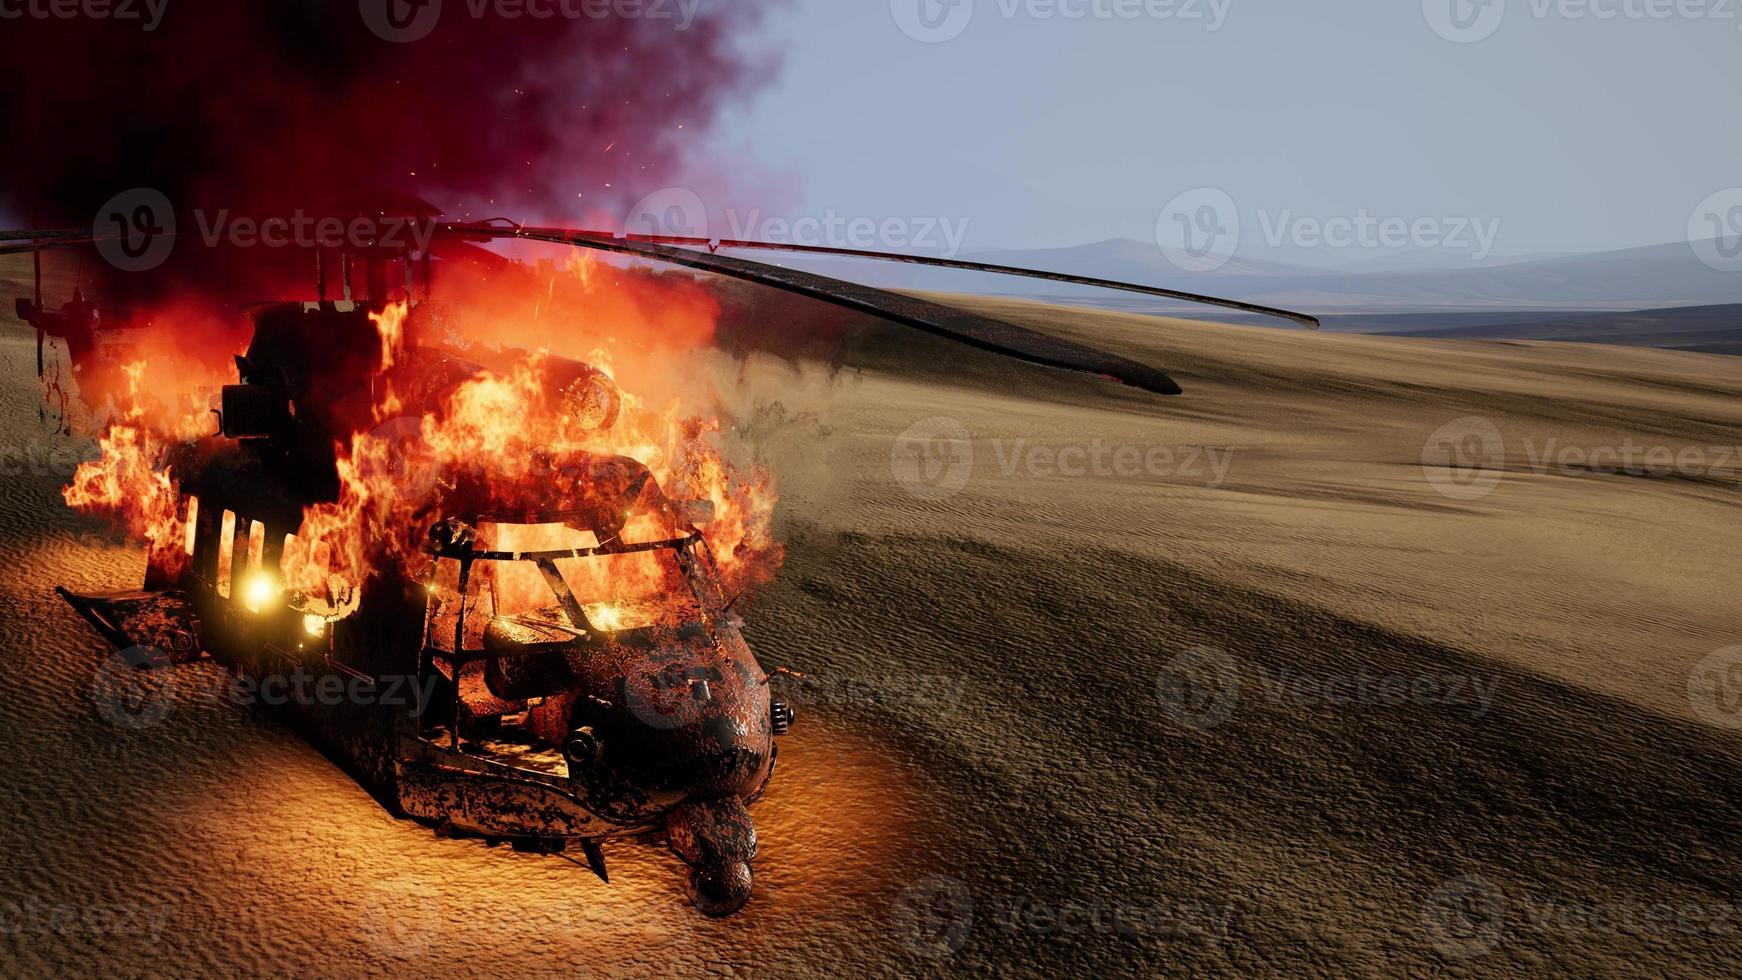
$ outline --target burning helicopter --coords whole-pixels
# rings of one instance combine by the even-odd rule
[[[766,792],[795,713],[771,693],[771,677],[752,653],[709,530],[718,502],[673,474],[665,483],[611,435],[624,424],[626,397],[608,373],[582,361],[518,352],[489,364],[443,343],[439,306],[430,301],[431,251],[499,240],[539,241],[625,255],[786,290],[1031,363],[1101,375],[1161,395],[1181,391],[1163,371],[1136,361],[929,301],[719,253],[758,248],[857,256],[1114,288],[1318,324],[1300,314],[1153,287],[974,263],[847,250],[491,224],[438,224],[430,249],[363,248],[315,257],[316,299],[251,306],[251,340],[216,399],[217,430],[157,446],[152,544],[142,589],[108,594],[59,593],[113,645],[133,653],[136,667],[165,668],[207,658],[251,679],[307,673],[362,696],[321,699],[304,687],[288,707],[295,722],[391,810],[447,833],[510,841],[518,848],[554,854],[578,846],[591,870],[608,881],[602,841],[661,838],[689,868],[688,895],[705,915],[730,915],[750,900],[757,835],[748,808]],[[524,426],[516,453],[419,458],[415,444],[450,432],[466,395],[506,384],[539,424]],[[40,251],[94,240],[76,231],[8,233],[0,251]],[[70,335],[67,316],[45,309],[39,287],[17,310],[44,338]],[[334,534],[347,535],[363,568],[331,575]],[[329,271],[338,268],[345,299],[329,299]],[[389,690],[420,692],[410,699],[380,696]],[[423,303],[412,300],[421,269]]]

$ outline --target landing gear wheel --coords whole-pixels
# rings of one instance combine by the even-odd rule
[[[711,917],[724,917],[737,912],[749,901],[753,888],[752,873],[748,862],[734,861],[703,867],[693,868],[690,874],[687,892],[692,904],[702,913]]]

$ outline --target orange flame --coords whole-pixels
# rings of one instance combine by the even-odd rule
[[[534,513],[604,494],[595,464],[624,456],[644,467],[680,516],[644,514],[621,530],[622,541],[681,537],[694,516],[712,552],[729,596],[769,582],[784,556],[770,526],[777,495],[772,476],[762,468],[732,466],[719,422],[696,396],[707,387],[683,371],[684,355],[711,343],[718,307],[694,279],[650,275],[578,258],[561,266],[515,263],[451,285],[460,302],[443,302],[466,327],[438,337],[431,326],[407,329],[417,312],[401,301],[369,317],[380,339],[380,368],[373,382],[372,430],[353,433],[337,447],[338,499],[305,507],[301,526],[285,543],[280,571],[282,587],[302,593],[317,613],[333,618],[353,611],[358,587],[391,564],[410,575],[428,562],[423,547],[445,499],[462,479],[481,483],[512,512],[479,528],[485,547],[503,550],[572,548],[600,543],[583,530],[533,519]],[[101,458],[80,467],[64,495],[70,506],[110,517],[150,545],[154,562],[169,567],[186,560],[187,517],[171,463],[177,447],[212,433],[208,412],[146,410],[142,363],[128,368],[129,391],[119,415],[100,438]],[[636,604],[672,587],[672,569],[650,554],[561,563],[571,591],[610,620],[634,620]],[[450,388],[411,417],[387,376],[410,359],[410,344],[440,342],[493,365]],[[624,390],[614,426],[602,427],[595,408],[551,396],[558,370],[573,370],[576,355],[621,385],[624,371],[640,381],[641,396]],[[488,583],[510,600],[519,568]]]

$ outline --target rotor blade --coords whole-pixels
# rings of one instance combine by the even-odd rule
[[[0,255],[19,254],[29,252],[39,252],[44,249],[64,248],[96,241],[97,237],[88,229],[11,230],[0,230],[0,250]]]
[[[726,239],[718,240],[673,236],[648,236],[629,234],[621,237],[635,242],[715,249],[752,249],[851,257],[1039,279],[1150,295],[1195,304],[1212,306],[1291,321],[1315,330],[1321,326],[1318,318],[1306,314],[1240,301],[1146,285],[1017,267],[940,258],[822,246],[773,243]],[[594,237],[613,237],[590,232]]]
[[[43,300],[42,285],[42,272],[41,251],[32,251],[33,277],[33,317],[40,324]],[[45,377],[45,329],[39,325],[36,328],[36,371],[39,381]],[[31,223],[35,222],[34,214]]]
[[[656,260],[785,290],[903,324],[968,345],[1039,365],[1096,374],[1160,395],[1179,395],[1181,388],[1161,370],[1138,362],[1043,333],[929,301],[797,270],[743,259],[565,229],[453,225],[444,227],[453,233],[522,238],[597,249]]]
[[[91,229],[0,229],[0,241],[13,241],[43,239],[60,239],[67,238],[92,237]]]

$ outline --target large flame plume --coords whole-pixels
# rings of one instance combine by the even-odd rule
[[[695,280],[582,260],[510,263],[456,282],[441,303],[419,309],[402,299],[369,316],[379,345],[369,418],[337,444],[338,498],[311,503],[283,549],[279,587],[299,594],[325,616],[343,616],[353,608],[359,585],[390,567],[410,574],[427,565],[428,530],[459,500],[500,518],[480,528],[486,546],[499,550],[556,549],[597,545],[596,535],[533,515],[575,507],[617,492],[642,466],[673,509],[644,511],[617,536],[623,542],[681,537],[695,516],[730,596],[740,596],[771,580],[783,556],[770,524],[778,496],[772,475],[752,461],[711,409],[712,397],[696,366],[712,339],[717,305]],[[126,366],[127,390],[119,392],[98,441],[101,456],[80,466],[63,495],[74,508],[107,516],[148,545],[154,569],[173,576],[189,553],[197,503],[182,492],[174,462],[201,440],[217,439],[209,395],[225,378],[186,369],[166,378],[142,361]],[[608,616],[670,588],[670,569],[649,555],[624,555],[563,568],[573,592]],[[419,352],[408,346],[421,317],[421,348],[437,347],[488,365],[420,407],[394,381]],[[553,397],[553,376],[574,370],[577,359],[614,381],[621,399],[609,426],[585,399]],[[537,583],[497,581],[499,604],[517,590],[531,594]],[[218,346],[224,358],[243,352]]]

